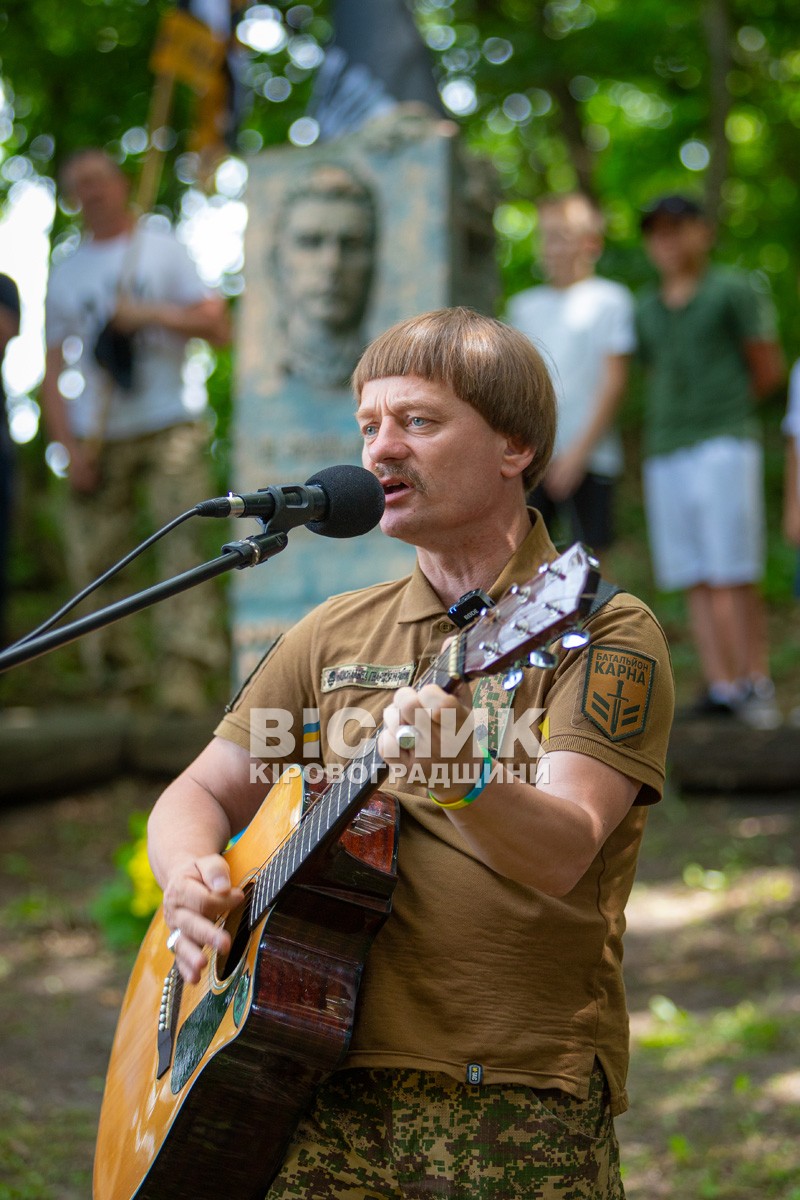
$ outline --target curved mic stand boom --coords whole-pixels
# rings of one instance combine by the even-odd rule
[[[273,532],[265,525],[263,533],[225,544],[220,556],[105,607],[62,627],[12,646],[0,653],[0,672],[29,661],[78,638],[217,576],[229,570],[255,566],[277,555],[288,545],[288,533],[281,531]]]
[[[201,502],[160,531],[98,580],[46,623],[39,636],[36,630],[0,653],[0,672],[30,660],[88,633],[232,569],[254,566],[280,553],[288,545],[288,531],[303,524],[313,533],[336,538],[347,538],[367,533],[379,523],[384,507],[383,489],[375,476],[361,466],[340,465],[321,469],[303,485],[270,486],[246,497],[231,493],[226,497]],[[257,515],[263,529],[263,533],[225,544],[222,555],[216,558],[57,629],[43,632],[87,594],[176,524],[191,515],[202,516]]]

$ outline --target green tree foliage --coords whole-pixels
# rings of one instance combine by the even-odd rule
[[[800,45],[796,36],[798,0],[491,0],[415,0],[413,6],[443,93],[472,148],[495,162],[506,198],[496,215],[506,287],[511,292],[528,282],[535,220],[533,202],[543,192],[582,186],[597,195],[609,217],[610,268],[634,283],[647,271],[638,247],[638,209],[654,194],[679,189],[703,194],[720,221],[720,250],[726,259],[765,271],[776,291],[790,348],[800,345],[800,327],[795,312],[798,236],[794,213],[798,192],[795,145],[800,117]],[[146,126],[152,85],[148,62],[164,0],[79,0],[65,7],[52,0],[25,0],[0,14],[1,73],[7,98],[0,125],[0,187],[6,190],[31,173],[52,174],[60,157],[77,146],[97,141],[120,151],[134,171],[141,160],[141,142],[129,134]],[[244,10],[245,22],[261,22],[260,31],[241,51],[250,105],[236,150],[243,156],[285,141],[306,107],[319,51],[331,35],[329,0],[300,4],[278,0]],[[187,166],[178,169],[192,117],[192,98],[179,88],[172,116],[172,168],[164,174],[161,200],[174,207]],[[270,19],[280,36],[262,37]]]
[[[527,285],[535,268],[536,199],[544,193],[582,187],[597,197],[609,221],[602,271],[636,288],[651,274],[638,238],[639,211],[650,198],[668,191],[689,191],[702,197],[719,222],[719,257],[762,272],[776,297],[787,359],[800,357],[798,190],[800,170],[796,149],[800,119],[800,0],[448,0],[410,0],[445,103],[472,150],[495,163],[503,195],[494,217],[506,296]],[[160,19],[175,0],[14,0],[0,11],[0,214],[6,197],[24,197],[27,180],[55,180],[60,163],[72,150],[88,144],[105,145],[135,177],[142,171],[153,90],[150,57]],[[317,66],[331,34],[331,0],[275,0],[243,8],[237,52],[248,103],[232,154],[245,161],[262,149],[308,138],[303,123]],[[187,87],[177,86],[164,139],[166,157],[157,204],[173,216],[185,216],[196,202],[195,163],[188,149],[196,102]],[[226,478],[231,361],[224,354],[210,383],[218,423],[215,450],[221,481]],[[777,512],[782,481],[779,401],[767,410],[767,488],[771,514]],[[788,595],[792,556],[776,532],[771,541],[771,595]],[[45,474],[40,443],[19,448],[24,477]],[[20,547],[15,574],[34,590],[42,563],[26,565]],[[59,207],[53,239],[72,237],[73,213]],[[644,534],[635,499],[630,508],[637,546]],[[634,438],[637,408],[635,394],[624,415]],[[50,547],[57,539],[50,528],[35,540]],[[238,267],[233,267],[229,291],[236,294]]]
[[[54,152],[118,138],[128,126],[141,123],[146,114],[151,85],[147,64],[158,17],[157,5],[137,0],[83,0],[67,7],[54,0],[36,0],[32,3],[14,3],[0,15],[2,73],[6,84],[10,84],[14,123],[10,137],[3,139],[6,155],[27,154],[35,165],[44,167],[53,160]]]

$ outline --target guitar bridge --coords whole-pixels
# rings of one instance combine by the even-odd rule
[[[157,1042],[158,1060],[156,1078],[160,1078],[169,1068],[172,1059],[175,1039],[177,1020],[182,990],[182,979],[176,965],[173,965],[165,978],[159,1012]]]
[[[368,836],[381,831],[386,827],[387,823],[391,824],[393,819],[388,817],[383,813],[375,812],[365,808],[360,811],[348,827],[349,831],[359,836]]]

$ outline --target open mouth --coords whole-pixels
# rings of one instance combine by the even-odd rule
[[[402,481],[381,481],[384,493],[387,497],[399,494],[410,489],[410,485]]]

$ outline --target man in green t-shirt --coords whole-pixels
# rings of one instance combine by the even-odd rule
[[[709,264],[714,230],[696,202],[685,196],[665,196],[645,210],[642,227],[646,250],[661,279],[639,298],[637,318],[639,351],[647,376],[644,436],[644,491],[654,571],[660,588],[686,590],[691,629],[706,687],[691,715],[737,716],[755,726],[769,728],[781,723],[768,664],[765,611],[758,587],[764,569],[764,515],[762,454],[755,411],[756,401],[773,391],[783,379],[783,365],[770,298],[754,277],[738,270]]]

